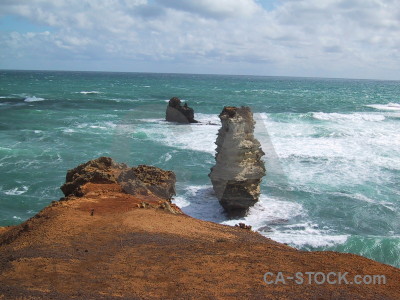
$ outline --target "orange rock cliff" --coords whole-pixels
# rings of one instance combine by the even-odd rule
[[[356,255],[331,252],[304,252],[273,241],[249,230],[198,220],[185,215],[178,207],[171,203],[171,198],[175,193],[175,175],[171,172],[148,166],[129,167],[115,162],[109,158],[102,157],[79,166],[68,172],[66,183],[61,187],[66,197],[54,202],[32,218],[17,226],[0,228],[0,299],[400,299],[400,270]],[[374,275],[379,275],[379,282],[367,284]],[[357,278],[369,279],[358,284]]]

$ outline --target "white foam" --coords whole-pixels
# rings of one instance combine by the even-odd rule
[[[233,226],[241,222],[252,226],[254,230],[258,231],[265,236],[282,243],[286,243],[298,248],[310,246],[313,247],[331,246],[335,244],[344,243],[347,239],[347,235],[336,234],[328,228],[322,228],[317,224],[313,223],[309,218],[307,211],[298,203],[270,197],[261,194],[259,202],[250,208],[247,216],[238,220],[226,220],[220,223]],[[267,231],[263,230],[265,226],[269,227]],[[274,224],[278,220],[280,222]]]
[[[309,223],[305,223],[303,224],[298,224],[297,226],[301,225],[302,230],[292,229],[289,228],[285,230],[281,231],[276,231],[265,234],[264,235],[278,242],[288,244],[298,248],[310,246],[315,248],[320,247],[329,247],[333,246],[337,244],[342,244],[346,242],[350,235],[336,234],[333,233],[328,230],[322,230],[316,229],[316,225]]]
[[[180,99],[181,102],[185,102],[188,101],[184,99]],[[163,100],[168,103],[169,103],[170,99],[166,99],[167,100]]]
[[[334,115],[322,113],[318,116],[328,119],[332,117],[335,121],[323,123],[318,123],[299,117],[288,122],[281,122],[266,114],[259,114],[256,126],[262,127],[256,135],[267,152],[267,159],[272,151],[276,152],[277,158],[290,182],[299,186],[310,186],[321,185],[334,186],[364,184],[368,182],[387,181],[387,177],[381,175],[385,168],[393,170],[400,169],[400,133],[396,121],[389,120],[384,122],[380,122],[385,116],[371,114]],[[271,151],[266,147],[270,144]]]
[[[166,153],[165,156],[165,162],[169,161],[172,157],[173,156],[169,153]]]
[[[65,133],[75,133],[76,131],[75,130],[70,128],[67,128],[62,131]]]
[[[387,104],[377,104],[367,105],[365,106],[370,107],[379,110],[391,110],[400,111],[400,103],[389,103]]]
[[[370,198],[360,193],[351,193],[337,192],[333,192],[328,194],[336,196],[348,197],[357,200],[369,203],[382,205],[383,206],[392,211],[395,211],[395,208],[393,203],[385,201]]]
[[[116,128],[118,125],[113,122],[109,121],[105,122],[87,123],[82,123],[77,125],[76,128],[81,129],[89,128],[96,129],[100,129],[107,130]]]
[[[247,216],[241,220],[247,224],[249,224],[256,228],[259,228],[266,225],[269,222],[278,219],[282,219],[289,220],[296,217],[306,216],[306,213],[300,204],[298,203],[273,198],[261,195],[259,200],[254,206],[250,208]],[[223,222],[223,224],[232,225],[232,226],[238,223],[238,220],[230,220]]]
[[[7,190],[4,191],[4,194],[9,195],[21,195],[27,192],[28,191],[28,187],[27,186],[23,186],[21,187],[17,187],[13,189]]]
[[[79,91],[81,92],[76,92],[80,94],[86,94],[84,95],[91,94],[100,94],[103,92],[95,91]]]
[[[233,226],[241,222],[251,226],[262,234],[279,242],[286,243],[296,247],[320,247],[343,243],[347,240],[348,236],[346,235],[337,234],[328,228],[322,228],[310,220],[307,212],[300,203],[269,197],[265,195],[261,195],[258,203],[254,206],[250,208],[247,216],[243,218],[234,220],[228,220],[214,193],[211,185],[186,186],[173,201],[176,204],[187,214],[194,217],[227,225]],[[270,232],[263,231],[266,225],[270,228]]]
[[[212,125],[213,124],[221,124],[217,115],[200,114],[196,114],[196,119],[202,122],[189,125],[183,125],[166,122],[162,120],[143,120],[146,122],[157,122],[152,126],[139,126],[137,130],[145,133],[149,139],[159,142],[172,147],[210,153],[214,155],[216,146],[215,145],[216,135],[220,126]]]
[[[226,220],[223,210],[216,197],[211,185],[194,185],[190,186],[185,186],[182,190],[178,188],[178,195],[174,198],[173,202],[181,208],[185,214],[199,219],[216,222],[222,222]]]
[[[334,121],[358,121],[365,121],[378,122],[383,121],[385,120],[385,116],[381,115],[364,113],[357,113],[347,114],[333,113],[315,112],[312,114],[314,118],[319,120]]]
[[[34,102],[43,101],[46,99],[34,96],[30,97],[27,97],[23,100],[26,102]]]

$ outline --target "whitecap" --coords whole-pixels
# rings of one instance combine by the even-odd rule
[[[86,94],[84,95],[89,94],[100,94],[103,92],[95,91],[79,91],[81,92],[76,92],[80,94]]]
[[[173,156],[169,153],[166,153],[165,156],[165,162],[169,161],[172,157]]]
[[[367,105],[365,106],[370,107],[379,110],[389,110],[400,111],[400,103],[389,103],[387,104],[377,104]]]
[[[63,132],[66,133],[72,133],[77,132],[75,130],[70,128],[63,129]]]
[[[107,127],[95,125],[91,125],[92,126],[88,126],[91,128],[96,129],[107,129]]]
[[[27,97],[23,100],[26,102],[34,102],[43,101],[46,99],[34,96],[30,97]]]
[[[362,113],[343,114],[339,113],[331,113],[317,112],[313,112],[312,115],[314,119],[328,121],[367,121],[376,122],[383,121],[385,120],[385,116],[381,115]]]
[[[27,186],[23,186],[21,187],[17,187],[13,189],[7,190],[4,191],[4,194],[9,195],[13,195],[13,196],[17,195],[21,195],[27,192],[28,191],[28,187]]]
[[[196,114],[196,119],[201,122],[189,125],[179,125],[172,123],[166,122],[163,120],[155,119],[141,120],[147,122],[155,122],[154,126],[149,127],[145,124],[136,129],[145,133],[148,138],[159,143],[172,147],[183,149],[205,152],[214,155],[216,146],[215,143],[216,136],[219,126],[215,126],[214,124],[221,124],[218,115],[202,114]]]
[[[319,230],[315,224],[310,223],[301,224],[301,230],[288,228],[282,231],[275,231],[264,235],[278,242],[288,244],[297,248],[308,247],[312,247],[316,248],[321,247],[331,247],[338,244],[342,244],[346,242],[350,235],[340,234],[336,234],[332,233],[328,230]]]
[[[188,100],[182,99],[180,99],[181,102],[185,102]],[[169,103],[170,99],[166,99],[166,100],[163,101]]]

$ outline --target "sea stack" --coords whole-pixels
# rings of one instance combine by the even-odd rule
[[[219,131],[216,143],[217,147],[215,156],[216,162],[209,175],[216,195],[223,207],[230,216],[244,216],[248,209],[258,201],[260,191],[260,183],[262,178],[265,174],[265,167],[261,157],[265,154],[262,150],[259,142],[254,136],[254,124],[253,115],[249,107],[225,107],[219,116],[221,120],[222,126]]]
[[[166,121],[181,123],[187,124],[190,123],[197,123],[199,122],[194,119],[194,110],[188,106],[187,106],[186,102],[183,106],[181,103],[181,101],[178,97],[174,97],[169,100],[169,102],[166,111]]]

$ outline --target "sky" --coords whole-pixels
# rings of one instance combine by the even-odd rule
[[[400,0],[55,0],[0,0],[0,69],[59,70],[189,73],[315,77],[389,79],[400,80]]]

